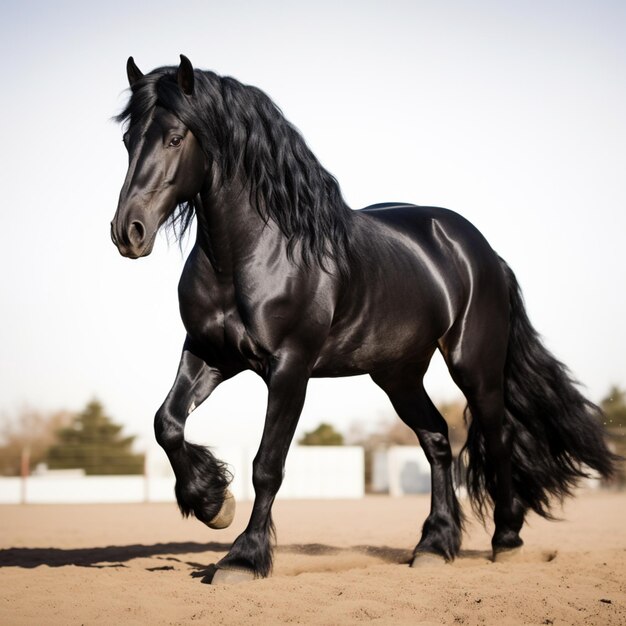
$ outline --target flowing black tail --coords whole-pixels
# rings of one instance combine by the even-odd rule
[[[543,517],[551,518],[550,499],[553,495],[560,500],[569,495],[580,478],[587,477],[592,469],[607,480],[613,475],[618,458],[606,445],[602,411],[579,392],[567,368],[545,348],[527,316],[519,286],[512,270],[502,261],[503,270],[509,287],[510,307],[510,332],[504,382],[504,432],[511,450],[512,484],[514,496],[525,510],[531,509]],[[479,422],[466,415],[470,422],[468,437],[464,449],[467,466],[467,488],[475,510],[483,519],[495,492],[495,474],[486,453],[484,436]]]

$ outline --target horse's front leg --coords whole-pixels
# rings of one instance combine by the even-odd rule
[[[253,462],[253,483],[255,491],[255,501],[247,528],[236,540],[228,553],[218,564],[212,583],[234,583],[268,576],[271,572],[274,531],[271,510],[276,494],[282,482],[285,461],[304,402],[309,375],[309,370],[293,359],[283,361],[276,366],[268,382],[268,406],[263,434],[258,452]]]
[[[174,384],[155,417],[155,429],[156,439],[168,456],[176,477],[175,493],[180,510],[185,517],[193,513],[196,518],[213,528],[222,528],[229,525],[234,515],[234,501],[227,488],[231,478],[224,464],[215,458],[207,448],[184,440],[184,426],[189,414],[206,399],[222,380],[223,376],[219,370],[208,365],[196,352],[191,341],[187,339],[184,345],[180,363]]]

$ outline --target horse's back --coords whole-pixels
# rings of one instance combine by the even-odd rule
[[[426,239],[434,226],[445,230],[449,235],[465,241],[478,248],[489,245],[484,237],[472,223],[460,214],[447,208],[428,206],[421,206],[409,203],[391,202],[370,205],[355,212],[359,215],[366,216],[376,221],[402,231],[417,238]]]
[[[409,247],[413,246],[417,258],[424,258],[425,254],[434,267],[451,277],[458,270],[467,280],[469,271],[476,277],[482,274],[499,278],[502,274],[499,258],[481,232],[468,220],[461,215],[451,210],[439,207],[421,206],[405,203],[393,203],[389,202],[371,205],[355,212],[361,218],[365,232],[370,232],[373,237],[391,238]]]

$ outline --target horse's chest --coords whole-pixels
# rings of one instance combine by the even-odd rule
[[[179,297],[181,317],[187,333],[197,344],[202,345],[215,362],[237,360],[243,366],[261,369],[263,357],[253,336],[252,330],[244,322],[234,299],[228,289],[213,288],[188,292],[179,292]]]

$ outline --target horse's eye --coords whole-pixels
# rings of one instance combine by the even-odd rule
[[[181,145],[183,137],[179,136],[173,136],[169,143],[169,147],[178,147]]]

